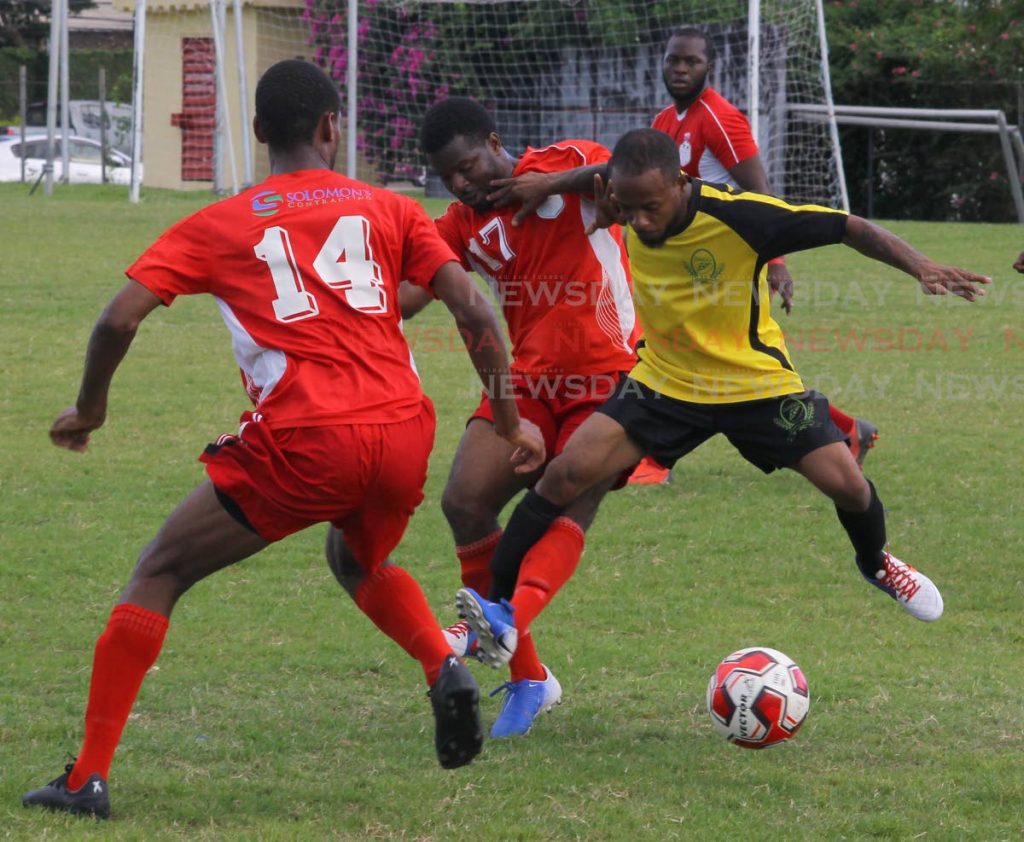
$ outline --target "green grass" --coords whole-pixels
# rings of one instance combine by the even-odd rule
[[[994,276],[993,292],[980,304],[921,298],[912,281],[841,246],[791,257],[798,310],[783,317],[801,374],[843,407],[880,425],[882,440],[866,464],[887,507],[893,550],[932,575],[946,597],[946,616],[934,626],[917,622],[860,580],[830,505],[795,475],[763,476],[716,440],[682,462],[674,486],[616,492],[604,504],[577,575],[534,627],[543,658],[562,680],[566,701],[526,739],[489,743],[479,761],[454,773],[439,769],[432,750],[432,720],[418,667],[372,627],[337,587],[322,560],[322,529],[311,529],[196,587],[177,607],[163,654],[144,686],[112,770],[114,818],[105,825],[22,809],[20,794],[54,776],[79,743],[92,647],[139,551],[177,501],[204,476],[195,458],[207,441],[233,428],[245,401],[213,301],[188,299],[149,318],[114,383],[108,424],[83,457],[50,447],[45,431],[56,412],[73,401],[90,326],[132,260],[159,232],[209,197],[152,192],[130,207],[122,189],[59,189],[51,200],[0,184],[3,211],[2,333],[0,594],[0,838],[21,839],[678,839],[1018,839],[1024,836],[1024,668],[1021,414],[1024,410],[1024,290],[1009,266],[1022,245],[1018,226],[899,223],[892,227],[929,254]],[[439,616],[449,620],[458,571],[438,500],[463,422],[477,395],[464,354],[447,341],[448,319],[434,306],[410,326],[425,386],[438,406],[439,428],[426,499],[396,557],[420,579]],[[719,740],[704,710],[704,687],[715,662],[733,649],[758,643],[778,647],[802,664],[813,692],[810,718],[794,742],[770,752],[744,752]],[[474,667],[485,690],[502,681],[500,674]],[[860,352],[836,339],[852,330],[864,337]],[[498,710],[496,698],[482,705],[488,724]]]

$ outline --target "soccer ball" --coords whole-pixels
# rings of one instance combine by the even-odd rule
[[[788,740],[797,732],[807,715],[810,701],[807,681],[798,665],[783,653],[767,647],[750,647],[730,654],[716,668],[707,688],[707,706],[716,729],[731,742],[742,747],[760,749]]]

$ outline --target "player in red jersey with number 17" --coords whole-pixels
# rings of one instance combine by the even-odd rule
[[[431,106],[421,126],[421,147],[431,165],[457,199],[436,222],[438,231],[468,269],[475,269],[493,290],[505,318],[513,348],[513,381],[519,413],[542,428],[548,453],[556,455],[577,427],[612,393],[618,380],[635,364],[634,348],[638,334],[629,284],[628,261],[618,226],[586,234],[596,214],[594,202],[579,193],[554,194],[513,225],[518,208],[494,206],[488,199],[492,181],[526,173],[559,173],[564,169],[608,162],[610,151],[591,140],[564,140],[514,157],[504,148],[492,116],[476,101],[455,97]],[[502,533],[498,517],[507,503],[540,476],[513,473],[508,462],[508,445],[497,433],[488,401],[482,401],[468,420],[441,502],[453,535],[461,568],[463,612],[477,596],[512,597],[516,578],[492,576],[489,562]],[[490,732],[492,738],[525,735],[541,710],[548,710],[561,699],[560,683],[539,658],[528,626],[574,569],[583,551],[584,535],[610,482],[590,492],[569,508],[523,562],[526,585],[514,602],[519,638],[501,710]],[[468,643],[468,626],[449,628],[454,648]]]
[[[269,69],[257,85],[254,127],[258,139],[268,144],[272,175],[260,185],[197,212],[168,230],[127,271],[130,280],[111,300],[92,332],[77,404],[60,415],[50,430],[54,444],[81,452],[105,419],[109,384],[141,321],[160,304],[170,305],[178,295],[204,293],[214,296],[232,338],[233,350],[255,409],[243,414],[239,435],[223,437],[202,455],[209,478],[177,507],[142,554],[95,650],[82,750],[63,775],[23,797],[23,804],[105,817],[109,814],[108,769],[142,681],[160,651],[175,602],[196,582],[309,525],[329,521],[328,553],[334,563],[358,564],[365,574],[354,601],[375,624],[420,663],[428,683],[436,722],[435,744],[440,764],[448,769],[468,763],[482,748],[477,685],[465,666],[454,656],[414,577],[388,560],[421,498],[434,431],[434,410],[420,388],[400,326],[397,291],[402,280],[430,289],[450,307],[491,399],[496,430],[507,442],[516,469],[532,472],[544,461],[544,446],[537,432],[520,423],[513,399],[502,396],[508,363],[493,314],[417,203],[333,173],[339,141],[337,89],[321,70],[303,61],[284,61]]]

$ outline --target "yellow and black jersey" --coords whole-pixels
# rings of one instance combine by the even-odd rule
[[[770,314],[766,264],[770,259],[801,250],[840,242],[845,234],[847,213],[815,205],[794,206],[775,198],[693,180],[686,227],[659,247],[647,247],[632,235],[628,244],[637,311],[644,335],[638,351],[639,361],[630,376],[660,393],[684,401],[721,404],[757,400],[804,391],[804,387],[789,358],[781,329]]]

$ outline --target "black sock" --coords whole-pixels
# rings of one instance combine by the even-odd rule
[[[563,512],[565,507],[555,505],[531,489],[514,509],[490,563],[492,582],[488,598],[493,601],[512,598],[522,560],[535,543],[544,535],[554,520]]]
[[[878,496],[874,484],[867,480],[871,493],[871,499],[867,510],[863,512],[846,511],[836,507],[837,514],[855,549],[857,565],[865,577],[874,580],[878,571],[884,569],[883,556],[886,540],[886,532],[883,506]]]

